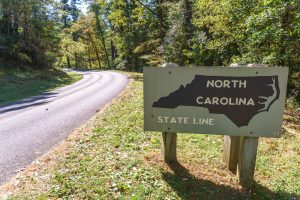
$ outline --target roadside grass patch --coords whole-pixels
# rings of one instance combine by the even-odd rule
[[[129,73],[133,81],[123,96],[106,109],[104,113],[93,121],[88,130],[67,145],[66,151],[56,155],[56,164],[48,169],[46,164],[43,169],[34,173],[36,177],[28,176],[23,183],[19,183],[19,189],[12,192],[11,199],[143,199],[279,199],[296,200],[300,198],[300,135],[296,119],[285,122],[285,131],[283,137],[279,139],[260,139],[255,178],[255,187],[250,191],[244,191],[237,183],[236,176],[228,171],[222,160],[222,153],[223,137],[214,135],[186,134],[178,134],[178,163],[164,163],[160,157],[160,132],[143,132],[143,89],[142,74]],[[51,178],[42,181],[37,177],[47,175]],[[297,112],[292,114],[300,116]],[[285,119],[289,118],[287,113]]]
[[[64,86],[80,80],[82,76],[78,74],[74,73],[67,73],[54,69],[35,70],[30,68],[0,68],[0,106],[4,105],[29,97],[44,93],[45,92],[50,91],[58,87]]]

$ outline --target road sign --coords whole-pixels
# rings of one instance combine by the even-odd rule
[[[144,111],[145,115],[144,126],[145,131],[179,132],[230,135],[237,136],[264,137],[280,137],[282,124],[287,82],[288,68],[282,67],[253,67],[249,68],[245,67],[206,67],[184,68],[180,67],[164,68],[144,67]]]

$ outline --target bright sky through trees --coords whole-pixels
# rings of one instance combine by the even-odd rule
[[[78,2],[77,8],[78,7],[84,15],[85,13],[86,15],[87,11],[88,5],[85,1],[82,1]],[[53,0],[56,2],[60,2],[60,0]],[[71,3],[71,0],[69,0],[69,3]]]
[[[88,6],[86,2],[81,2],[78,6],[78,7],[81,11],[83,14],[87,14],[87,10]]]

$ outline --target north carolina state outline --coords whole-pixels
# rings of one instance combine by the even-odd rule
[[[152,104],[152,107],[157,108],[175,109],[179,106],[183,106],[202,107],[208,109],[209,113],[218,114],[223,114],[231,120],[237,127],[247,126],[252,118],[260,112],[268,112],[271,105],[279,98],[280,92],[278,80],[278,76],[258,76],[244,77],[222,76],[215,76],[195,75],[194,79],[190,83],[185,86],[181,85],[178,89],[166,96],[160,98]]]

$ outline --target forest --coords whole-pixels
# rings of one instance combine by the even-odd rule
[[[288,89],[290,98],[295,102],[300,102],[300,11],[300,4],[298,0],[180,0],[176,1],[170,0],[0,0],[0,64],[13,63],[20,66],[30,66],[37,69],[46,68],[110,69],[117,69],[141,72],[144,66],[158,66],[166,62],[176,63],[181,66],[227,66],[233,63],[245,64],[250,63],[260,63],[272,66],[288,66],[290,70]],[[86,12],[79,8],[86,7]]]

